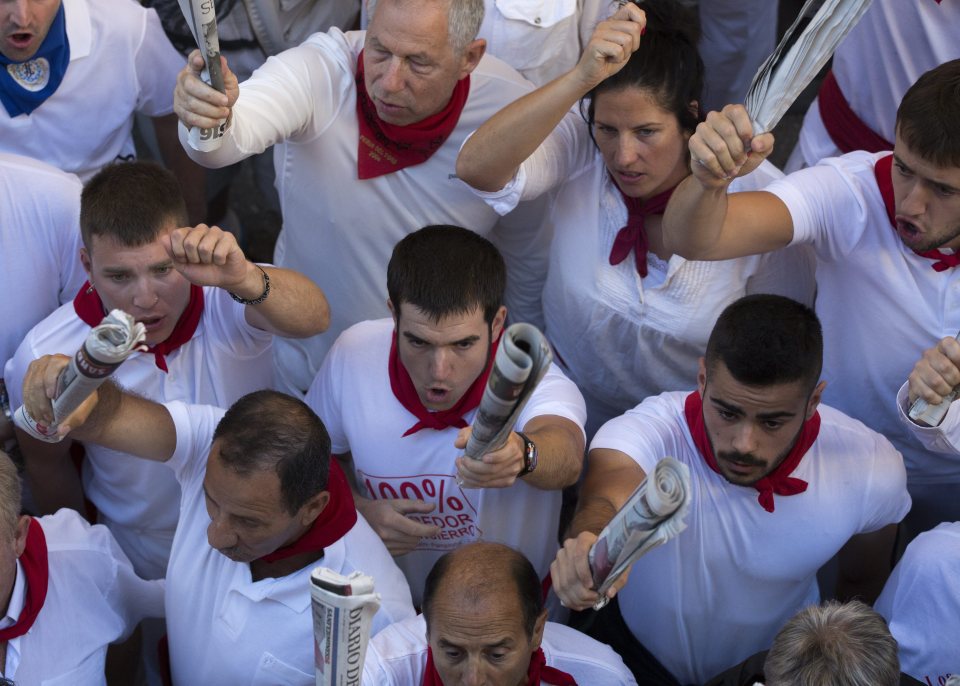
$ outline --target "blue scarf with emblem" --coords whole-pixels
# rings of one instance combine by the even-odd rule
[[[57,90],[63,78],[70,59],[69,45],[66,30],[64,9],[62,3],[39,49],[31,59],[24,62],[13,62],[0,53],[0,100],[11,118],[23,114],[29,115]]]

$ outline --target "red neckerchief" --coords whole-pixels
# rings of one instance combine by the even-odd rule
[[[648,273],[647,263],[648,241],[645,229],[645,217],[652,215],[659,215],[663,213],[675,187],[667,190],[651,198],[645,202],[638,198],[630,197],[619,191],[626,205],[628,213],[627,224],[617,232],[608,260],[611,265],[616,265],[624,261],[633,248],[636,268],[641,277],[646,277]]]
[[[311,527],[295,541],[259,559],[268,563],[276,562],[304,552],[312,552],[321,551],[336,542],[352,529],[358,519],[353,496],[345,476],[336,459],[330,458],[327,490],[331,496],[327,505],[317,517]]]
[[[168,372],[165,356],[176,350],[191,339],[196,331],[204,308],[204,298],[203,289],[199,286],[191,284],[188,304],[178,320],[170,336],[165,340],[147,349],[149,353],[154,353],[156,366],[163,371]],[[82,321],[93,327],[99,325],[106,314],[104,306],[99,295],[87,280],[81,288],[73,302],[75,311]]]
[[[458,81],[446,106],[440,111],[418,122],[404,126],[393,125],[380,120],[374,104],[367,93],[364,78],[363,55],[362,50],[358,57],[356,79],[356,110],[359,126],[358,157],[358,178],[362,180],[377,177],[426,162],[445,142],[456,126],[468,98],[470,87],[470,75]]]
[[[24,551],[19,559],[26,578],[27,589],[25,603],[17,622],[12,626],[0,630],[0,642],[5,642],[23,635],[29,631],[44,604],[48,588],[48,556],[44,532],[36,519],[31,518]]]
[[[805,421],[793,446],[788,454],[777,468],[752,485],[759,492],[758,501],[767,512],[774,512],[774,494],[784,496],[796,495],[805,491],[808,486],[807,482],[790,476],[817,438],[821,421],[818,411],[809,420]],[[710,468],[717,473],[721,473],[714,455],[704,423],[702,411],[702,399],[698,391],[694,391],[686,398],[684,411],[689,430],[695,445]]]
[[[396,398],[418,421],[403,434],[403,438],[424,429],[444,430],[449,427],[464,428],[468,425],[462,417],[478,406],[483,395],[500,339],[498,338],[491,346],[486,367],[452,408],[434,412],[427,409],[421,402],[408,371],[404,367],[399,357],[397,346],[397,336],[395,332],[391,345],[388,368],[391,389]]]
[[[893,150],[894,145],[874,131],[853,111],[841,90],[831,69],[822,82],[818,94],[818,107],[824,126],[833,142],[841,152],[848,153],[857,150],[864,150],[870,152],[879,152]]]
[[[546,665],[545,655],[542,649],[538,648],[536,652],[532,654],[527,675],[527,686],[539,686],[541,682],[555,686],[577,686],[577,683],[572,675]],[[433,659],[432,651],[428,645],[426,666],[421,686],[444,686],[436,670]]]
[[[892,171],[893,155],[891,154],[878,160],[875,165],[875,178],[885,205],[888,217],[892,226],[896,231],[895,206],[895,201],[892,180]],[[925,251],[914,251],[917,255],[934,261],[931,266],[938,273],[954,267],[960,265],[960,251],[952,254],[945,253],[938,249],[932,249]]]

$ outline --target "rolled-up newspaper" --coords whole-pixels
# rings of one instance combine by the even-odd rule
[[[318,567],[312,570],[310,579],[314,630],[314,643],[316,678],[316,686],[359,686],[363,672],[363,665],[370,634],[372,619],[380,605],[380,595],[374,592],[374,578],[357,571],[345,576],[325,567]]]
[[[201,73],[201,79],[222,93],[225,92],[225,88],[220,59],[220,49],[214,0],[178,0],[182,12],[205,62],[205,67]],[[191,147],[200,151],[212,151],[220,147],[224,133],[229,125],[229,120],[220,120],[218,127],[208,128],[194,127],[190,130],[188,140]]]
[[[546,372],[552,359],[552,352],[543,334],[531,324],[517,323],[507,328],[502,337],[486,387],[480,403],[464,453],[474,459],[479,459],[485,454],[502,446],[513,429],[519,415],[533,391]]]
[[[937,404],[932,404],[919,397],[915,400],[909,409],[908,415],[911,420],[920,425],[930,427],[935,427],[940,425],[949,410],[951,403],[960,396],[960,387],[954,389]],[[956,337],[960,342],[960,332]]]
[[[594,585],[601,597],[593,609],[600,609],[607,603],[606,592],[623,572],[637,559],[653,548],[673,538],[687,527],[683,520],[689,509],[690,485],[689,468],[672,457],[662,458],[603,530],[589,552],[588,558],[593,575]]]
[[[752,121],[755,135],[772,130],[801,93],[829,60],[842,38],[850,31],[870,5],[872,0],[808,0],[774,51],[761,66],[753,78],[744,103]],[[802,22],[821,1],[821,6],[795,41],[793,36]]]
[[[113,309],[98,326],[92,328],[83,344],[60,374],[55,397],[52,403],[55,421],[52,426],[40,425],[27,411],[22,404],[14,414],[14,422],[21,429],[35,438],[48,442],[56,442],[60,440],[56,435],[58,424],[67,417],[97,388],[102,384],[129,355],[140,347],[146,337],[144,324],[135,322],[134,318],[121,310]]]

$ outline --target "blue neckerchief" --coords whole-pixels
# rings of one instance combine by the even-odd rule
[[[63,78],[70,59],[69,44],[66,32],[64,7],[62,3],[47,34],[35,55],[29,60],[20,63],[11,61],[0,53],[0,100],[11,118],[23,114],[29,115],[57,90]]]

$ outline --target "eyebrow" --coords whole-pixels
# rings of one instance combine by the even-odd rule
[[[760,420],[787,419],[796,416],[796,413],[787,411],[775,411],[777,412],[759,413],[755,416]],[[742,416],[745,416],[745,412],[740,408],[717,398],[711,395],[710,399],[712,403],[728,412]]]
[[[504,638],[497,642],[482,646],[487,649],[506,647],[512,646],[512,640],[509,638]],[[449,641],[443,638],[438,638],[438,644],[442,647],[450,647],[452,648],[463,649],[462,646]]]
[[[107,266],[103,268],[102,272],[109,274],[124,274],[133,271],[127,268]],[[172,258],[149,265],[151,270],[174,265]]]
[[[474,343],[480,340],[480,335],[472,335],[444,344],[445,345],[456,345],[464,343]],[[405,330],[402,334],[407,340],[424,342],[430,345],[438,345],[435,342],[425,339]]]
[[[928,182],[936,185],[955,193],[960,193],[960,189],[957,188],[947,183],[928,176],[922,175],[922,178]],[[907,171],[913,174],[917,174],[917,172],[903,161],[900,157],[894,154],[894,159],[896,164],[902,167]]]
[[[404,55],[396,55],[404,59],[416,59],[429,61],[430,59],[426,53],[422,52],[417,52]],[[370,37],[370,44],[373,48],[384,50],[392,54],[396,54],[394,52],[387,48],[375,37]]]

